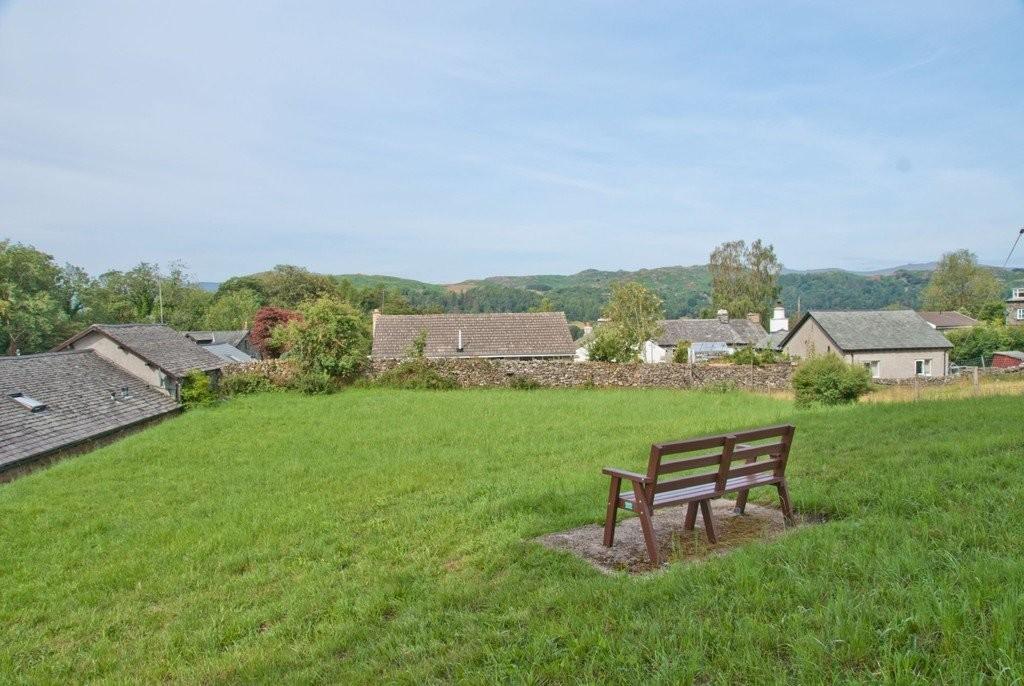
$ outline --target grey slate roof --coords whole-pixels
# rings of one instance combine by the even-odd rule
[[[768,334],[762,326],[747,319],[731,319],[726,322],[715,319],[676,319],[658,321],[663,331],[656,341],[662,347],[675,346],[684,341],[692,343],[703,342],[719,342],[731,345],[756,345]]]
[[[927,322],[937,329],[945,329],[963,327],[971,327],[980,324],[978,320],[956,311],[919,311],[918,314]]]
[[[120,324],[116,325],[96,324],[60,345],[56,350],[68,349],[80,338],[93,331],[99,332],[146,361],[158,367],[172,377],[181,378],[194,369],[209,371],[221,368],[228,363],[169,327],[159,324]]]
[[[375,359],[397,359],[405,357],[415,337],[424,329],[428,332],[425,356],[435,358],[458,357],[533,357],[574,356],[576,347],[571,336],[565,315],[561,312],[539,313],[444,314],[428,315],[379,315],[375,324],[371,357]],[[458,351],[458,331],[462,332],[463,351]]]
[[[184,332],[184,335],[191,340],[201,345],[226,344],[236,347],[241,345],[250,331],[243,329],[241,330],[209,331],[190,331]]]
[[[756,345],[757,348],[765,350],[781,350],[782,341],[786,338],[789,332],[787,330],[783,330],[772,333],[766,334]]]
[[[174,400],[89,350],[0,357],[0,470],[104,434],[177,411],[179,407]],[[47,405],[43,411],[31,412],[10,396],[19,392]],[[123,397],[121,388],[129,389],[127,397]],[[111,390],[115,392],[116,399],[110,399]]]
[[[953,347],[943,334],[931,327],[914,310],[826,311],[815,310],[807,313],[784,340],[783,345],[801,328],[808,319],[814,319],[842,351],[940,349],[947,349]]]
[[[224,343],[217,343],[203,346],[205,350],[209,351],[228,363],[242,363],[254,361],[254,358],[230,344]]]

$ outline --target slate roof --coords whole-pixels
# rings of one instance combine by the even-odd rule
[[[249,334],[248,330],[244,329],[240,330],[208,331],[190,331],[184,332],[184,335],[191,340],[201,345],[226,344],[237,347],[241,344]]]
[[[209,351],[228,363],[244,363],[254,361],[254,358],[230,344],[224,343],[217,343],[203,346],[205,350]]]
[[[159,324],[120,324],[116,325],[96,324],[81,332],[56,348],[57,351],[70,348],[78,340],[91,332],[98,332],[106,336],[124,348],[175,378],[181,378],[194,369],[209,371],[221,368],[228,363],[169,327]]]
[[[992,354],[999,355],[1019,360],[1024,363],[1024,352],[1016,351],[997,351]]]
[[[814,310],[806,314],[783,341],[782,345],[786,344],[808,319],[814,319],[839,348],[844,351],[940,349],[947,349],[953,347],[943,334],[930,326],[914,310],[820,311]]]
[[[180,407],[173,399],[107,361],[91,350],[82,350],[19,356],[0,357],[0,471],[14,465],[110,432],[177,411]],[[10,397],[18,392],[45,404],[46,410],[32,412]],[[121,392],[126,386],[128,390],[127,398]],[[110,398],[111,391],[115,392],[115,399]]]
[[[945,329],[965,327],[971,327],[980,324],[978,320],[956,311],[919,311],[918,314],[927,322],[937,329]]]
[[[675,346],[684,341],[692,343],[703,342],[719,342],[731,345],[756,345],[768,334],[762,326],[747,319],[730,319],[725,322],[715,319],[677,319],[659,321],[663,333],[658,336],[656,342],[663,347]]]
[[[438,314],[432,315],[378,315],[375,324],[371,357],[375,359],[397,359],[405,357],[415,337],[424,329],[428,332],[425,356],[433,358],[472,357],[535,357],[574,356],[576,347],[571,336],[564,312],[543,313]],[[462,334],[463,351],[457,350],[459,330]]]
[[[756,345],[757,348],[765,350],[781,350],[782,341],[787,337],[789,332],[786,330],[782,330],[764,335]]]

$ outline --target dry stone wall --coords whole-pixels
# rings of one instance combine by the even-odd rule
[[[689,389],[731,387],[761,391],[790,389],[793,364],[776,364],[757,367],[732,365],[659,363],[661,364],[621,364],[598,362],[579,362],[544,360],[492,360],[467,358],[432,360],[428,362],[439,372],[454,378],[461,387],[493,387],[508,386],[516,382],[529,381],[545,387],[613,387]],[[398,360],[375,360],[368,373],[373,377],[398,364]]]

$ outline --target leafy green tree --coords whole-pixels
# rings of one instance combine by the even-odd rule
[[[206,312],[204,320],[204,328],[211,330],[231,330],[246,329],[252,326],[256,312],[260,309],[261,305],[259,296],[256,292],[246,288],[238,288],[216,296]]]
[[[990,270],[978,264],[976,255],[968,250],[963,249],[943,255],[928,284],[923,293],[923,302],[926,309],[935,310],[953,310],[960,311],[973,315],[980,315],[990,303],[999,301],[1002,291],[1002,286]]]
[[[528,309],[529,312],[540,313],[557,311],[551,299],[545,296],[541,300],[539,304]]]
[[[692,344],[688,341],[680,341],[676,346],[673,352],[673,356],[672,361],[676,363],[689,363],[689,351]]]
[[[778,282],[781,266],[775,254],[773,246],[758,239],[748,246],[743,240],[723,243],[715,248],[710,257],[709,269],[712,282],[712,309],[725,309],[734,316],[741,317],[750,312],[760,313],[763,322],[767,320],[780,292]]]
[[[1006,326],[1002,321],[985,323],[966,329],[954,330],[946,333],[947,337],[954,346],[950,354],[950,359],[961,365],[981,366],[990,364],[994,352],[1001,350],[1024,350],[1024,327]]]
[[[289,322],[284,332],[290,345],[287,355],[291,359],[295,360],[304,374],[315,376],[325,376],[342,381],[351,380],[362,371],[367,363],[371,345],[370,326],[364,315],[354,308],[351,304],[336,297],[322,296],[314,300],[305,302],[299,308],[303,318]]]
[[[622,282],[611,285],[611,296],[604,315],[611,320],[610,324],[601,328],[614,330],[617,339],[632,352],[631,358],[635,360],[639,355],[640,348],[644,342],[657,336],[662,331],[658,321],[664,317],[661,300],[651,291],[638,282]],[[619,357],[617,361],[624,362],[632,360]]]
[[[611,362],[638,362],[638,348],[632,345],[623,337],[622,333],[618,328],[611,325],[606,325],[596,329],[593,339],[587,347],[588,359],[592,361]]]
[[[60,325],[68,319],[57,296],[60,272],[52,257],[29,246],[6,241],[0,241],[0,341],[6,354],[35,352],[46,349],[55,343],[62,332]]]

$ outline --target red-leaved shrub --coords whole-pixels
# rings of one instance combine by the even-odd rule
[[[263,307],[255,314],[250,335],[251,343],[261,354],[265,358],[278,358],[283,351],[272,343],[271,337],[274,329],[291,321],[301,319],[301,314],[293,310],[277,307]]]

